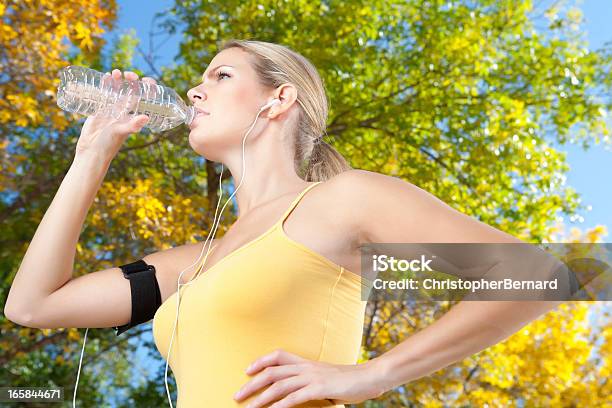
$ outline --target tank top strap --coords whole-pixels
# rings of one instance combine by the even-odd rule
[[[307,187],[300,193],[298,195],[290,205],[288,209],[285,212],[279,221],[277,221],[277,225],[279,225],[283,223],[288,216],[296,206],[305,194],[312,188],[321,183],[323,181],[319,181],[312,184]]]

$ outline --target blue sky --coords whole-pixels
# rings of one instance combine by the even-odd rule
[[[600,145],[585,151],[579,146],[567,144],[563,146],[556,145],[559,150],[566,151],[570,170],[567,174],[566,184],[575,188],[582,197],[582,203],[592,206],[592,211],[579,214],[584,218],[571,221],[566,217],[564,221],[567,227],[576,226],[582,229],[590,228],[602,224],[607,226],[609,233],[603,240],[609,242],[612,238],[612,181],[612,150],[606,150]],[[133,28],[141,40],[141,45],[146,51],[148,48],[148,34],[151,28],[151,21],[155,13],[169,8],[174,2],[169,0],[134,1],[118,0],[119,9],[117,27],[105,37],[109,40],[128,29]],[[612,0],[584,0],[581,5],[585,20],[583,28],[591,50],[601,47],[605,41],[612,41]],[[170,66],[175,63],[174,58],[178,53],[180,33],[169,38],[156,52],[160,58],[156,61],[157,67]],[[135,369],[155,370],[160,362],[147,356],[143,347],[139,349],[135,362]],[[149,72],[147,65],[139,55],[135,55],[134,66],[145,72]],[[143,340],[152,340],[152,333],[148,330],[143,336]],[[159,36],[157,42],[165,41],[166,37]],[[135,67],[117,67],[126,70]],[[137,379],[141,374],[136,370],[135,374]],[[208,62],[203,60],[203,70]],[[173,375],[169,368],[169,376]],[[165,362],[160,359],[163,367]]]
[[[612,150],[609,146],[605,148],[601,145],[593,146],[586,151],[581,146],[568,144],[557,148],[567,152],[567,160],[571,170],[567,174],[567,185],[574,187],[580,194],[585,205],[591,205],[592,210],[583,214],[584,222],[573,222],[568,219],[564,220],[568,227],[576,226],[582,229],[591,228],[602,223],[608,230],[608,234],[603,240],[609,243],[612,237]],[[581,6],[585,21],[582,28],[589,43],[589,49],[593,50],[602,47],[605,42],[612,41],[612,28],[610,24],[612,20],[612,4],[610,0],[583,0]]]

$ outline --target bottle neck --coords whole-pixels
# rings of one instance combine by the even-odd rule
[[[185,123],[188,127],[194,119],[196,115],[196,110],[194,106],[188,106],[186,110],[186,116],[184,124]]]

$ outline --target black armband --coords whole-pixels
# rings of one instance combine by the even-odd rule
[[[122,269],[124,277],[130,281],[131,293],[131,319],[129,323],[121,326],[114,327],[117,337],[130,328],[148,321],[154,317],[155,313],[161,304],[161,295],[158,283],[155,274],[155,267],[141,260],[130,263],[118,267]]]

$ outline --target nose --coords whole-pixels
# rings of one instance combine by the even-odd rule
[[[190,89],[187,93],[187,95],[192,104],[194,104],[199,100],[205,100],[206,98],[205,94],[202,90],[201,92],[197,87]]]

